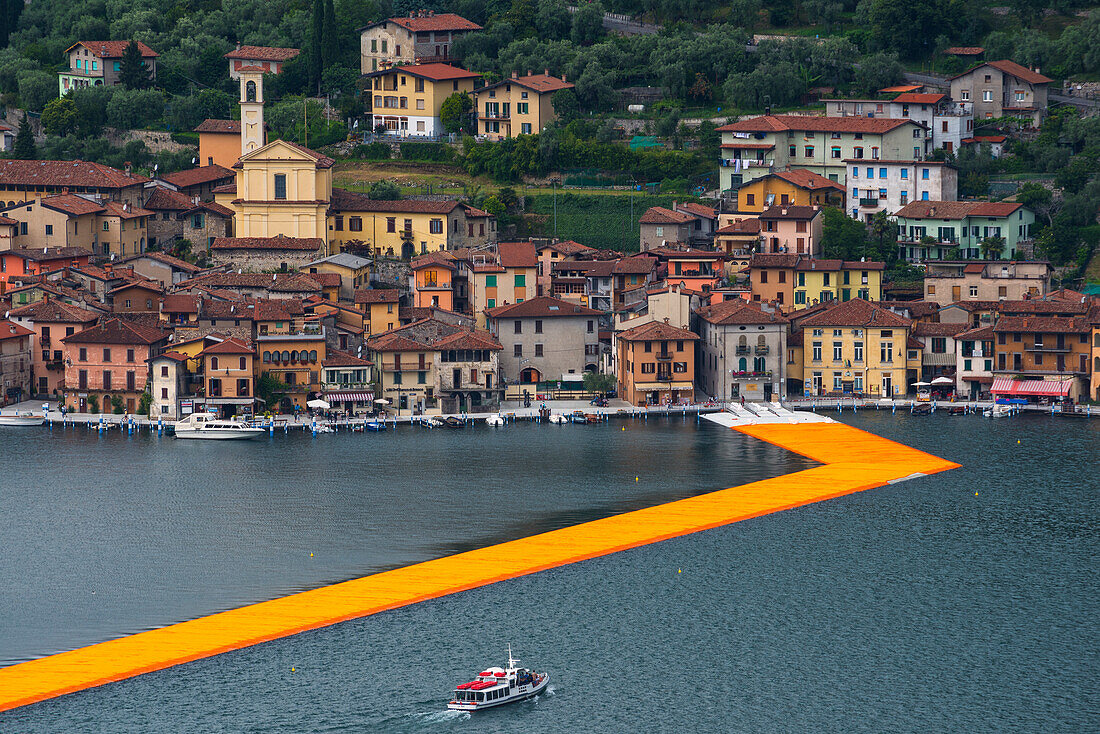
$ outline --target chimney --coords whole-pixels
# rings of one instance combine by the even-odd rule
[[[670,321],[669,317],[664,317],[664,323],[669,325]]]
[[[430,17],[434,17],[434,10],[428,10],[427,14],[429,18]]]
[[[544,68],[544,75],[546,76],[550,76],[548,68]]]
[[[511,73],[511,78],[514,79],[518,79],[518,71],[514,70]]]
[[[131,169],[132,165],[130,161],[126,161],[124,165],[124,173],[128,178],[131,174]]]
[[[533,75],[532,74],[532,70],[531,69],[527,69],[526,71],[526,75],[529,76]]]

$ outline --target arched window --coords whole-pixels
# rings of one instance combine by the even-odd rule
[[[744,335],[740,335],[740,336],[738,340],[738,346],[743,346],[741,347],[747,346],[747,337]]]
[[[289,351],[285,350],[281,352],[281,362],[288,363],[291,359],[291,355]]]
[[[318,354],[316,350],[312,350],[311,352],[310,350],[310,357],[309,357],[311,362],[316,362],[318,358]]]
[[[257,89],[255,81],[248,81],[246,84],[246,102],[256,102]]]
[[[211,369],[213,370],[217,370],[219,365],[218,358],[217,356],[213,356],[211,359]]]
[[[263,352],[262,361],[265,363],[270,363],[271,361],[271,352],[269,351],[265,351]]]
[[[290,357],[289,361],[292,363],[298,362],[299,358],[299,352],[296,350],[292,350],[290,353]]]
[[[741,357],[738,362],[738,367],[739,371],[743,372],[747,371],[747,360],[745,357]]]
[[[766,336],[762,334],[758,336],[758,346],[762,347],[766,346]]]

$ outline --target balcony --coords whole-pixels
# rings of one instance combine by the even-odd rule
[[[672,357],[671,353],[657,353],[655,356],[658,361],[671,361]]]
[[[756,346],[754,351],[756,356],[761,356],[769,354],[770,347],[765,345],[766,346]]]
[[[674,381],[673,375],[670,373],[662,372],[658,372],[655,377],[655,381],[660,382],[670,382]]]
[[[879,205],[880,199],[876,198],[859,198],[859,206],[866,208],[877,208]]]
[[[1033,346],[1025,346],[1025,351],[1031,352],[1065,354],[1072,352],[1072,348],[1066,346],[1036,344]]]
[[[752,348],[747,346],[738,346],[735,353],[739,356],[750,355],[752,352]]]
[[[505,121],[510,120],[510,113],[491,112],[479,115],[479,119],[486,120],[503,120]]]

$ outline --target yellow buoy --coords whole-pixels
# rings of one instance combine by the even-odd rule
[[[296,670],[293,666],[291,669],[291,672],[296,672]]]
[[[311,552],[310,555],[312,557],[315,555]]]
[[[625,431],[625,426],[624,426],[620,429],[623,431]]]
[[[975,496],[978,496],[978,492],[975,492]]]
[[[678,573],[681,573],[682,571],[683,570],[678,568]]]
[[[637,482],[639,481],[639,477],[636,476],[635,479],[636,483]]]

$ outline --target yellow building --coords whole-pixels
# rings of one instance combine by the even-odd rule
[[[92,252],[98,242],[97,235],[98,215],[106,211],[105,207],[79,196],[67,194],[37,198],[2,209],[3,215],[15,221],[11,246],[4,249],[37,249],[47,247],[80,247]]]
[[[337,297],[330,300],[352,300],[356,291],[361,288],[369,285],[371,260],[348,253],[338,253],[309,263],[302,271],[312,274],[336,275],[339,279]],[[328,290],[325,286],[326,277],[320,280],[324,292]]]
[[[289,412],[295,405],[302,410],[306,410],[306,402],[322,390],[322,366],[327,357],[324,327],[308,326],[296,334],[269,334],[257,336],[256,350],[260,360],[257,368],[261,376],[266,372],[287,386],[278,390],[278,405],[266,405],[268,411]]]
[[[328,218],[328,234],[331,251],[335,254],[350,246],[364,247],[375,256],[411,258],[418,254],[469,247],[478,247],[495,241],[497,236],[496,219],[486,212],[456,201],[388,200],[373,200],[366,195],[339,189],[333,189]]]
[[[485,309],[510,304],[520,303],[537,295],[538,255],[532,242],[498,243],[498,252],[495,260],[471,265],[471,288],[470,299],[478,328],[486,328]]]
[[[793,302],[796,307],[814,303],[835,300],[844,302],[856,298],[872,301],[881,301],[882,278],[885,267],[885,262],[864,262],[800,258],[795,268],[793,279]]]
[[[141,208],[132,207],[128,204],[109,201],[104,204],[105,211],[98,215],[99,220],[97,230],[99,244],[96,251],[101,254],[122,257],[139,254],[145,251],[148,218],[156,215],[152,211]]]
[[[384,128],[386,133],[402,136],[439,136],[445,133],[440,118],[440,106],[453,93],[472,93],[479,74],[442,63],[426,63],[379,70],[364,74],[364,98],[372,118],[371,130]]]
[[[491,140],[498,140],[522,134],[538,134],[557,117],[552,102],[553,94],[563,89],[571,89],[575,85],[566,81],[564,75],[560,78],[549,75],[548,69],[542,74],[530,74],[519,76],[517,72],[513,72],[511,78],[479,88],[474,96],[477,119],[477,133]]]
[[[815,205],[824,206],[829,205],[844,209],[845,189],[841,184],[806,169],[795,169],[787,171],[779,171],[749,181],[736,187],[736,211],[744,213],[759,213],[772,206],[784,206],[789,205],[810,206]]]
[[[399,310],[400,291],[396,289],[361,289],[356,292],[354,297],[355,307],[364,314],[364,322],[363,327],[369,336],[379,334],[400,327]]]
[[[898,397],[906,394],[909,337],[911,321],[860,298],[825,306],[821,311],[798,321],[798,328],[802,331],[803,373],[807,395],[820,395],[836,393],[852,393],[884,398]]]

